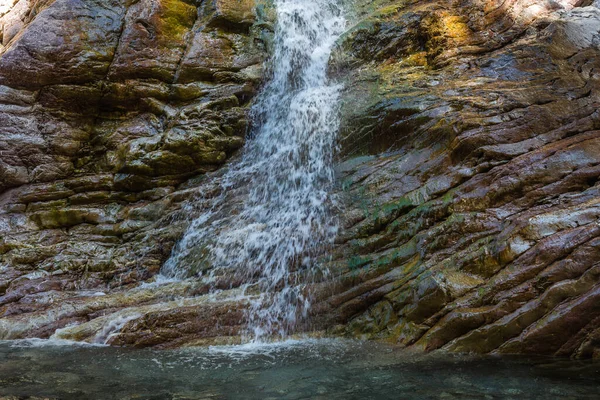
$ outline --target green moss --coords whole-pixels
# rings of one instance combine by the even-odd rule
[[[379,269],[390,269],[401,265],[414,256],[417,252],[417,242],[414,238],[408,242],[397,248],[396,248],[375,262],[374,266]]]
[[[406,7],[406,1],[400,1],[390,5],[388,5],[378,9],[373,15],[379,18],[385,18],[393,16],[397,14],[401,10]]]
[[[348,269],[352,271],[358,270],[359,268],[363,267],[371,261],[369,258],[363,257],[356,255],[354,255],[348,259],[347,264]]]
[[[343,180],[342,185],[342,191],[347,192],[353,184],[354,183],[352,179],[350,178],[346,178],[348,179]]]
[[[30,218],[41,228],[46,229],[52,229],[66,227],[70,227],[84,223],[88,223],[95,224],[99,223],[100,216],[94,211],[83,209],[66,209],[58,208],[53,210],[42,211],[32,214]]]

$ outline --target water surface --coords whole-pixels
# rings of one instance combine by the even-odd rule
[[[16,396],[20,398],[83,399],[598,399],[600,394],[600,364],[541,358],[487,358],[444,355],[416,356],[379,344],[329,340],[289,342],[283,344],[158,351],[53,343],[37,341],[0,342],[0,396]]]

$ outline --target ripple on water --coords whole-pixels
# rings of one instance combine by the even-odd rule
[[[600,382],[600,364],[543,358],[479,357],[441,354],[415,355],[381,344],[325,339],[310,339],[258,345],[226,346],[172,350],[138,350],[74,344],[63,341],[39,341],[0,342],[0,395],[65,399],[97,398],[104,399],[391,399],[596,399]]]

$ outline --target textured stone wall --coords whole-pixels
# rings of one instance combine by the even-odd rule
[[[339,169],[341,191],[346,201],[344,227],[332,266],[342,278],[337,295],[322,304],[342,324],[334,331],[348,335],[382,339],[413,348],[488,353],[532,353],[599,357],[598,336],[600,325],[600,9],[594,7],[572,8],[585,2],[465,1],[406,1],[359,4],[356,24],[349,30],[331,70],[347,83],[342,136],[343,162]]]
[[[10,333],[0,332],[0,337],[20,336],[14,317],[30,323],[39,315],[48,315],[29,336],[50,334],[58,327],[91,319],[89,306],[81,310],[69,303],[81,300],[80,292],[94,294],[129,287],[156,274],[188,222],[186,218],[169,218],[189,196],[198,194],[196,181],[218,168],[242,146],[249,125],[248,106],[262,80],[262,70],[272,32],[273,8],[266,2],[227,0],[202,1],[186,0],[21,0],[0,3],[0,246],[0,315]],[[64,314],[52,314],[53,306],[75,309]],[[122,298],[109,306],[121,308],[128,304]]]

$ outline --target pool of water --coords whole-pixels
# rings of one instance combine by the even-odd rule
[[[424,356],[412,355],[380,344],[333,340],[292,341],[279,344],[158,351],[76,345],[72,343],[32,340],[0,343],[0,399],[238,399],[545,399],[600,399],[600,363],[539,358],[473,357],[435,354]]]

